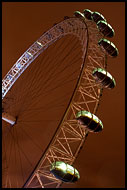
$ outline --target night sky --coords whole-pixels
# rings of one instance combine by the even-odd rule
[[[92,133],[90,134],[74,164],[81,176],[80,180],[74,184],[65,184],[61,187],[82,188],[121,188],[125,187],[125,3],[120,3],[106,2],[102,3],[84,2],[52,2],[44,3],[38,2],[24,3],[18,2],[14,3],[3,2],[2,5],[2,76],[3,78],[17,60],[29,47],[35,41],[54,24],[62,20],[64,16],[73,16],[74,11],[78,10],[82,12],[85,9],[89,9],[92,11],[97,11],[104,15],[108,23],[112,26],[115,31],[115,36],[110,40],[115,44],[119,51],[119,56],[115,58],[108,57],[108,71],[112,74],[116,81],[116,87],[112,90],[105,89],[101,100],[97,115],[101,120],[103,122],[104,128],[102,132],[97,134]]]

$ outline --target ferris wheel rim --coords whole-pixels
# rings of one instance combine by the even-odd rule
[[[35,167],[33,171],[29,177],[28,179],[23,186],[23,188],[24,188],[34,172],[37,168],[39,164],[41,161],[41,160],[44,156],[52,142],[55,137],[55,136],[57,132],[61,126],[61,125],[64,120],[66,114],[70,106],[72,101],[73,101],[73,98],[75,94],[76,90],[77,89],[80,82],[80,81],[82,74],[84,68],[85,60],[87,54],[88,40],[90,38],[87,38],[87,42],[86,52],[83,60],[83,64],[81,69],[79,78],[78,79],[75,87],[70,100],[65,111],[63,116],[59,124],[58,125],[58,126],[55,132],[54,133],[53,137],[52,138],[49,143],[40,159]],[[87,37],[88,37],[88,30],[86,26],[87,33]],[[62,183],[61,181],[60,186]]]
[[[81,78],[81,76],[79,77],[79,79],[76,84],[75,90],[73,91],[73,95],[72,96],[73,96],[68,105],[67,108],[65,111],[64,116],[69,108],[70,104],[74,96],[74,93],[75,93],[76,89],[77,89],[79,82]],[[60,124],[58,125],[57,130],[58,130],[58,128],[61,126],[61,122],[63,121],[61,120]],[[84,57],[84,64],[85,64],[85,58],[87,54],[86,52]],[[83,72],[83,69],[84,69],[84,65],[83,65],[83,67],[82,67],[82,72],[80,72],[80,75]],[[77,20],[81,20],[73,17],[72,18]],[[26,53],[28,53],[28,50],[18,60]],[[61,22],[57,24],[58,25],[63,22]],[[54,133],[54,137],[57,131]],[[87,51],[87,48],[86,48],[86,51]],[[86,27],[86,29],[88,28]],[[36,59],[36,56],[35,59]],[[33,62],[34,60],[32,61]],[[35,170],[33,171],[34,172]],[[7,73],[7,74],[9,74]],[[3,98],[5,98],[3,97]],[[51,141],[53,141],[51,140]],[[38,163],[38,164],[40,164]],[[85,22],[84,22],[85,23]],[[86,24],[85,25],[86,25]],[[51,28],[52,29],[52,28]],[[48,32],[48,31],[47,31]],[[88,32],[88,31],[87,31]],[[42,35],[43,36],[43,35]],[[39,38],[40,39],[40,38]],[[58,38],[59,39],[59,38]],[[56,40],[57,40],[57,39]],[[42,52],[41,52],[42,53]],[[17,62],[16,63],[17,63]],[[28,65],[29,66],[29,65]],[[25,70],[24,70],[25,71]],[[7,76],[7,75],[6,75]],[[17,79],[16,79],[17,80]],[[3,81],[2,81],[3,82]],[[13,83],[14,84],[14,83]],[[9,90],[8,91],[9,91]],[[6,94],[5,94],[6,95]],[[63,117],[64,118],[64,117]],[[47,149],[47,148],[46,148]]]
[[[40,38],[44,38],[42,37],[46,35],[46,33],[47,33],[53,28],[64,22],[66,22],[66,20],[65,20],[63,21],[62,21],[58,23],[54,26],[49,29],[48,31],[43,33],[41,37],[30,46],[31,47],[27,49],[21,56],[17,61],[12,67],[9,71],[5,76],[2,81],[2,89],[3,87],[4,81],[7,77],[10,78],[7,76],[10,76],[10,72],[13,67],[18,65],[20,60],[28,53],[29,53],[29,49],[37,42],[39,42]],[[24,69],[22,73],[22,70],[19,70],[18,76],[15,81],[14,80],[11,84],[13,85],[11,87],[6,90],[8,90],[4,96],[2,96],[2,98],[3,100],[5,96],[6,98],[6,95],[10,89],[14,84],[19,77],[20,77],[20,73],[22,74],[25,70],[27,67],[26,68],[24,64],[25,69]],[[79,19],[74,17],[70,17],[68,20],[69,22],[72,18],[72,20],[75,20],[81,23],[82,23],[82,20]],[[57,36],[59,37],[54,40],[56,41],[62,37],[68,34],[65,33],[65,35],[61,34],[59,35],[61,36]],[[31,64],[37,57],[36,55],[35,58],[29,61],[30,60],[28,60]],[[47,43],[49,45],[45,48],[44,49],[44,50],[50,45]],[[43,51],[41,51],[39,55],[38,53],[39,56]],[[71,33],[75,35],[77,34],[73,33]],[[54,42],[52,39],[53,43],[54,43]],[[30,65],[29,63],[28,67]],[[87,29],[86,25],[85,26]],[[11,80],[10,81],[11,83]]]
[[[48,41],[47,39],[47,43],[41,44],[40,41],[43,41],[43,37],[45,41],[45,39],[46,35],[51,31],[53,33],[55,32],[51,30],[57,29],[58,26],[62,24],[68,24],[68,22],[72,20],[82,23],[82,20],[78,18],[74,17],[70,17],[69,19],[63,20],[58,23],[54,25],[40,36],[26,51],[22,54],[16,62],[11,68],[8,72],[4,77],[2,80],[2,100],[6,95],[7,93],[14,84],[16,81],[20,76],[33,61],[44,51],[53,43],[59,39],[62,38],[63,34],[64,33],[60,33],[60,30],[56,31],[56,33],[59,32],[58,36]],[[31,54],[31,49],[32,51],[35,48],[35,46],[37,50],[34,50],[36,52],[32,53]],[[42,46],[38,48],[37,49],[37,45]],[[73,33],[72,34],[73,34],[76,35],[77,34]],[[66,33],[64,34],[64,35],[65,37]],[[71,34],[71,33],[67,33],[68,34]],[[85,26],[87,27],[86,24]],[[35,54],[37,55],[34,55]]]

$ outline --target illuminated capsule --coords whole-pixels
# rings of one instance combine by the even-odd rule
[[[100,39],[100,41],[98,43],[102,48],[104,50],[111,56],[114,57],[118,56],[118,50],[112,42],[106,39]]]
[[[76,11],[74,13],[75,17],[80,18],[85,18],[84,15],[85,14],[80,13],[82,12]]]
[[[50,171],[55,177],[63,181],[64,182],[69,182],[73,183],[77,181],[80,177],[79,172],[72,166],[68,164],[63,162],[64,161],[55,161],[57,162],[53,162],[51,166]]]
[[[92,16],[93,21],[97,23],[98,21],[102,20],[106,21],[106,20],[103,15],[98,12],[93,12],[91,18]]]
[[[76,115],[76,119],[78,120],[79,124],[84,126],[84,127],[88,129],[88,131],[93,132],[99,132],[103,129],[103,125],[101,121],[100,119],[99,121],[99,118],[93,114],[85,110],[81,111],[79,111]]]
[[[107,88],[112,89],[116,86],[116,84],[115,80],[110,73],[105,70],[101,68],[98,68],[94,69],[93,73],[92,73],[95,78],[96,82],[100,83],[103,87]]]
[[[86,19],[91,20],[92,20],[92,16],[91,18],[93,12],[88,9],[85,9],[83,12],[84,15]]]
[[[107,23],[107,22],[100,20],[102,21],[97,22],[97,26],[100,32],[105,36],[109,37],[113,37],[115,34],[114,30],[113,29],[110,24]]]

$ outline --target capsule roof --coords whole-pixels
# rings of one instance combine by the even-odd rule
[[[99,121],[99,118],[93,114],[85,110],[83,110],[79,111],[76,115],[76,118],[79,122],[80,124],[86,126],[87,129],[91,132],[99,132],[103,129],[103,125],[101,121],[100,119]]]
[[[92,75],[93,73],[93,75],[96,79],[97,82],[102,84],[102,86],[106,88],[113,89],[116,85],[115,79],[114,79],[110,73],[105,70],[101,68],[96,68],[95,70],[94,68]]]
[[[83,14],[79,11],[75,11],[74,14],[77,18],[85,18],[84,15],[85,14]]]
[[[98,12],[94,12],[93,11],[92,16],[93,21],[97,23],[98,21],[102,20],[106,21],[106,20],[103,15]]]
[[[100,39],[98,43],[110,56],[114,57],[118,56],[119,53],[118,50],[114,44],[110,41],[106,39],[102,38],[103,39]]]
[[[110,24],[109,24],[105,21],[102,20],[97,22],[97,26],[100,32],[105,36],[109,37],[113,37],[115,34],[114,29],[112,28]]]
[[[65,182],[76,182],[80,177],[79,172],[72,166],[62,161],[55,161],[57,162],[53,162],[50,169],[50,172],[53,173],[54,176],[59,179]]]
[[[92,16],[91,18],[93,12],[88,9],[85,9],[83,12],[84,15],[86,19],[91,20],[92,20]]]

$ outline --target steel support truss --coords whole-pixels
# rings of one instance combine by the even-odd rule
[[[80,81],[78,85],[71,103],[60,126],[58,128],[55,135],[47,148],[47,149],[34,172],[27,181],[24,187],[27,188],[48,188],[52,187],[57,188],[63,183],[54,177],[50,172],[50,168],[51,164],[55,161],[63,161],[69,164],[73,164],[81,149],[88,133],[87,129],[83,126],[79,125],[76,119],[76,113],[81,110],[86,110],[92,113],[96,113],[102,93],[102,87],[98,85],[95,81],[93,77],[92,72],[96,67],[106,68],[106,57],[98,45],[98,40],[102,37],[99,33],[97,29],[95,24],[91,21],[87,21],[88,32],[89,38],[87,53],[85,60],[85,64]],[[86,39],[82,37],[83,48],[82,50],[85,56]]]

